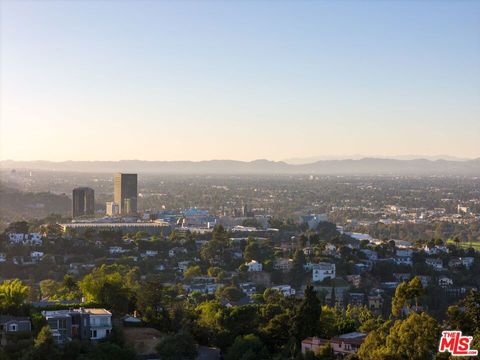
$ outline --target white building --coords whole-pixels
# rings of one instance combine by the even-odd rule
[[[279,285],[277,286],[273,286],[271,289],[278,291],[284,295],[285,296],[291,296],[296,294],[295,289],[293,288],[289,285]]]
[[[109,253],[113,255],[118,254],[122,254],[128,251],[119,246],[111,246],[109,249]]]
[[[248,272],[259,272],[263,270],[263,268],[262,264],[256,261],[257,260],[253,260],[244,264],[248,267]]]
[[[154,257],[158,255],[158,251],[154,250],[147,250],[139,255],[142,257]]]
[[[439,286],[444,287],[448,287],[454,284],[452,279],[445,276],[441,276],[438,280],[438,282]]]
[[[40,233],[8,233],[8,239],[11,244],[36,245],[42,245],[42,238]]]
[[[460,260],[461,261],[463,266],[465,266],[468,270],[473,264],[475,259],[472,257],[461,257]]]
[[[119,204],[118,204],[114,202],[106,202],[106,214],[109,216],[115,216],[119,214],[120,212],[119,208]]]
[[[108,311],[104,309],[84,309],[88,313],[90,317],[90,334],[91,332],[90,340],[97,340],[102,339],[106,337],[111,333],[112,327],[111,318],[112,314]]]
[[[448,253],[449,251],[447,247],[445,246],[438,246],[430,247],[427,245],[425,245],[423,249],[427,255],[436,255],[440,253]]]
[[[189,261],[181,261],[177,263],[177,266],[180,271],[185,272],[189,266],[191,262]]]
[[[439,271],[443,270],[443,262],[441,259],[433,258],[427,258],[426,260],[425,258],[425,263],[430,266],[435,270]]]
[[[329,263],[323,263],[313,264],[312,271],[312,280],[313,282],[317,282],[322,281],[328,278],[333,279],[336,277],[336,271],[335,264]]]
[[[397,256],[394,258],[395,264],[399,265],[403,265],[412,266],[413,264],[412,258],[409,256]]]
[[[37,260],[41,259],[44,255],[44,253],[39,251],[34,251],[30,253],[31,258]]]

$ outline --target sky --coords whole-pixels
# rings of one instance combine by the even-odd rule
[[[0,0],[0,159],[62,161],[140,159],[145,160],[280,159],[353,154],[388,156],[409,154],[430,155],[446,154],[470,158],[480,157],[480,1],[445,0],[391,1],[202,1]]]

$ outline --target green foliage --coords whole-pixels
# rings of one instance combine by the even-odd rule
[[[167,335],[162,337],[160,341],[156,347],[158,354],[162,360],[185,360],[194,359],[197,355],[197,350],[195,342],[193,338],[189,333],[185,332],[180,332],[173,335]]]
[[[0,285],[0,308],[18,307],[25,302],[29,295],[30,289],[27,285],[23,284],[19,279],[4,280]]]
[[[378,329],[373,331],[368,335],[358,352],[359,358],[363,360],[392,359],[409,359],[416,360],[431,359],[436,352],[441,328],[436,321],[432,317],[425,313],[418,314],[413,312],[404,320],[398,320],[388,329],[390,323],[388,322],[383,326]]]
[[[186,269],[184,273],[184,277],[187,279],[192,279],[190,278],[201,276],[202,272],[200,266],[196,265],[195,266],[191,266]]]
[[[96,268],[89,274],[84,277],[78,284],[79,288],[85,297],[87,301],[92,301],[107,304],[112,310],[125,313],[128,309],[128,306],[133,289],[134,283],[135,271],[120,265],[103,265],[99,268]]]
[[[269,354],[267,349],[262,342],[256,335],[252,334],[248,334],[243,336],[238,336],[235,340],[232,346],[229,348],[225,357],[226,360],[256,360],[269,359]]]
[[[418,299],[423,293],[423,287],[421,281],[418,277],[414,277],[413,279],[408,282],[403,282],[396,287],[395,295],[392,300],[392,315],[396,317],[400,316],[404,307],[411,308],[411,301],[415,300],[415,306],[418,307]]]
[[[299,341],[307,337],[315,335],[318,328],[319,320],[321,313],[321,307],[320,302],[313,287],[310,285],[306,287],[304,297],[302,301],[296,309],[293,317],[291,330],[296,339]]]
[[[87,359],[90,360],[108,360],[112,359],[119,360],[136,360],[136,355],[134,350],[129,348],[123,348],[116,344],[108,342],[103,342],[93,347],[92,351],[88,354]]]

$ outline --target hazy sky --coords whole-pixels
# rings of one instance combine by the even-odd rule
[[[22,160],[112,160],[123,159],[176,160],[229,159],[250,160],[258,158],[278,159],[334,154],[423,155],[446,154],[468,157],[480,157],[480,1],[217,1],[107,1],[65,0],[49,1],[1,0],[1,81],[0,158]]]

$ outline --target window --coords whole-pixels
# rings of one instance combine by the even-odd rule
[[[8,330],[15,332],[17,331],[17,324],[11,324],[9,328],[11,328]]]

